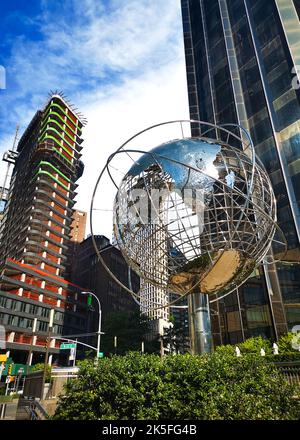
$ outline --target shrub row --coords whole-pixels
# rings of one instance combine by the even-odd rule
[[[65,395],[60,397],[54,419],[75,420],[91,420],[102,419],[109,420],[148,419],[157,420],[172,419],[191,420],[195,419],[204,420],[244,420],[280,420],[297,418],[295,403],[293,399],[294,389],[283,380],[275,366],[259,356],[250,354],[238,358],[227,353],[217,352],[211,355],[196,356],[186,355],[167,356],[162,359],[155,355],[141,355],[137,353],[130,353],[125,356],[115,356],[109,359],[100,359],[97,365],[90,361],[84,361],[81,365],[78,378],[67,384]]]

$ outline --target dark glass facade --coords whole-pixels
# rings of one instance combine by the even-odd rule
[[[271,265],[263,265],[239,291],[212,305],[212,317],[215,343],[235,343],[247,337],[261,334],[274,339],[300,323],[300,249],[299,245],[300,225],[300,88],[295,86],[295,74],[300,68],[300,43],[299,0],[181,0],[190,111],[191,118],[218,124],[231,123],[242,125],[250,132],[258,155],[265,165],[272,182],[277,202],[278,222],[288,242],[288,250],[283,262]],[[196,128],[192,127],[192,135],[198,135]],[[276,258],[278,250],[274,247],[273,252]]]
[[[112,312],[130,312],[137,311],[139,307],[132,297],[113,280],[100,262],[93,244],[91,235],[79,244],[77,255],[77,267],[76,271],[73,275],[73,281],[77,284],[84,286],[86,290],[94,292],[98,297],[101,303],[102,316],[103,322]],[[112,245],[107,237],[100,235],[96,235],[95,239],[98,248],[106,264],[121,282],[128,287],[130,278],[132,288],[134,292],[139,292],[140,281],[138,276],[133,271],[129,279],[128,268],[128,267],[119,249]],[[98,320],[98,314],[94,314],[87,318],[92,321],[88,323],[88,327],[93,330],[97,330]]]

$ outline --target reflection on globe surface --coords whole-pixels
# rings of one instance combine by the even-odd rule
[[[130,266],[146,281],[178,293],[184,294],[196,287],[200,292],[211,294],[229,292],[244,282],[267,253],[275,232],[276,212],[273,191],[267,174],[262,165],[242,151],[228,145],[195,138],[189,138],[164,143],[139,157],[122,180],[115,200],[114,215],[115,235],[121,251]]]

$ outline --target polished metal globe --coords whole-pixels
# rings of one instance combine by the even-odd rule
[[[270,247],[276,228],[276,214],[275,199],[270,181],[264,167],[254,156],[250,150],[244,152],[224,142],[199,137],[176,140],[162,144],[140,156],[126,174],[118,188],[114,206],[114,234],[121,252],[129,265],[145,282],[182,295],[196,290],[206,294],[225,294],[233,290],[244,282],[266,255]]]

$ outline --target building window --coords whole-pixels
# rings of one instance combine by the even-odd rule
[[[4,297],[0,297],[0,307],[6,308],[7,300],[8,299]]]
[[[18,319],[18,327],[26,329],[28,329],[32,328],[33,324],[33,320],[31,319],[20,317]]]
[[[55,314],[54,319],[55,317],[55,320],[59,321],[63,321],[64,317],[64,314],[61,312],[56,311]]]
[[[38,321],[38,330],[41,331],[46,332],[48,329],[48,323],[43,321]]]
[[[50,309],[42,307],[39,308],[39,312],[38,314],[42,317],[48,318],[50,313]]]
[[[53,329],[54,333],[58,334],[62,334],[62,331],[63,327],[59,325],[54,325]]]
[[[6,315],[8,316],[7,321],[7,325],[16,326],[17,324],[18,317],[13,315]]]
[[[38,307],[34,305],[30,304],[27,304],[27,308],[26,312],[29,314],[34,315],[36,315],[38,311]]]
[[[23,301],[20,305],[21,306],[17,309],[21,312],[26,312],[27,304],[24,302]]]
[[[258,327],[269,326],[270,324],[270,319],[267,307],[266,306],[263,306],[259,307],[255,307],[247,310],[246,313],[249,329],[257,328]]]

